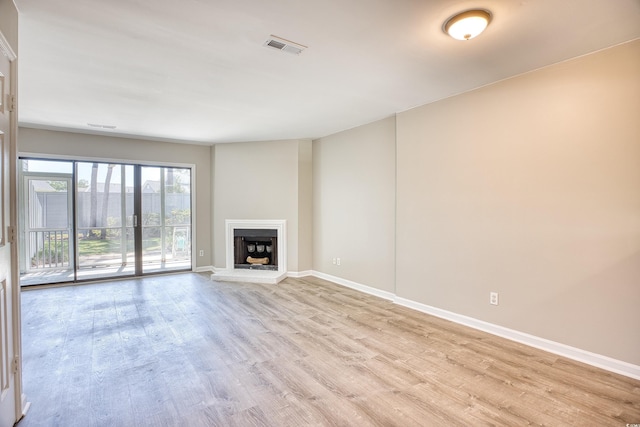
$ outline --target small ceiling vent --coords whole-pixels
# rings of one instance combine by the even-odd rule
[[[299,54],[308,47],[303,45],[278,37],[271,34],[268,39],[265,41],[264,46],[268,47],[296,55],[300,55]]]
[[[87,123],[88,126],[96,128],[111,129],[116,129],[116,126],[114,125],[110,125],[91,123]]]

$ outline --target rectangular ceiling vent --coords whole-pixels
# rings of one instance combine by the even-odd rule
[[[268,47],[296,55],[300,55],[299,54],[308,47],[303,45],[278,37],[271,34],[268,39],[265,41],[264,46]]]

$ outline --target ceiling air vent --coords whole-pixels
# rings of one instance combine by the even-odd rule
[[[88,126],[97,128],[110,129],[116,129],[116,126],[114,125],[109,125],[93,123],[87,123]]]
[[[279,37],[272,35],[265,41],[264,46],[268,47],[296,55],[299,55],[307,46],[302,45]]]

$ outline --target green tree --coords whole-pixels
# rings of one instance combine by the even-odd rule
[[[67,182],[65,181],[48,181],[48,184],[57,191],[67,191]]]

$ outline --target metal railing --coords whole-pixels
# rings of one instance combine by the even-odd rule
[[[126,226],[78,228],[78,255],[76,261],[74,252],[71,229],[44,229],[28,230],[26,234],[27,244],[26,271],[30,273],[51,270],[72,269],[77,262],[77,268],[87,268],[125,266],[134,263],[133,227]],[[143,226],[143,252],[146,262],[180,262],[191,259],[191,235],[189,226],[180,225],[176,226]]]
[[[69,268],[72,264],[71,262],[72,258],[69,243],[70,229],[49,229],[47,230],[32,230],[28,232],[28,248],[29,260],[27,269],[31,270]]]

